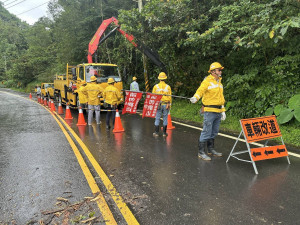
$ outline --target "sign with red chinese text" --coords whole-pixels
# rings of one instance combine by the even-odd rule
[[[139,101],[142,97],[142,92],[140,92],[126,91],[126,97],[124,107],[122,111],[122,114],[128,113],[135,114],[137,109],[137,106]]]
[[[158,95],[149,93],[147,93],[146,98],[144,104],[143,113],[142,117],[149,117],[154,118],[156,115],[157,110],[161,99],[162,97],[162,95]]]
[[[288,153],[285,145],[277,145],[279,146],[275,146],[256,148],[251,148],[251,156],[253,161],[256,161],[269,159],[288,156]]]
[[[242,128],[244,132],[245,137],[248,143],[254,142],[257,141],[269,139],[282,136],[275,116],[273,115],[274,116],[269,116],[256,118],[244,119],[240,120]]]

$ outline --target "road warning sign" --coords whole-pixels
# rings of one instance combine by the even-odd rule
[[[246,119],[244,119],[240,120],[242,128],[244,132],[246,138],[249,143],[256,141],[264,140],[282,136],[275,116],[267,116],[265,117]]]
[[[251,148],[251,156],[253,161],[256,161],[269,159],[281,157],[288,156],[288,153],[285,145],[278,145],[280,146],[275,146],[256,148]]]
[[[256,169],[255,161],[265,160],[274,158],[283,157],[287,157],[288,163],[290,164],[286,147],[283,141],[281,133],[275,116],[268,116],[264,117],[254,118],[240,120],[240,125],[241,123],[242,130],[229,155],[226,162],[227,163],[231,157],[235,158],[241,161],[252,163],[255,173],[258,174],[257,167]],[[247,150],[240,151],[238,152],[234,152],[237,143],[243,133],[247,147]],[[280,137],[283,145],[273,146],[266,146],[269,140],[276,137]],[[257,141],[265,141],[264,147],[258,148],[250,148],[250,143],[254,142]],[[250,160],[247,160],[239,158],[235,155],[243,154],[244,153],[249,153],[250,157]]]

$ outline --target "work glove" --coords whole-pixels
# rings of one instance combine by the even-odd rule
[[[191,99],[190,97],[190,102],[192,103],[196,103],[198,101],[196,97],[192,97]]]
[[[221,120],[225,121],[224,120],[226,119],[226,115],[225,112],[222,112],[221,115]]]

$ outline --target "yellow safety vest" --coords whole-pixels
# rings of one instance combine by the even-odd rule
[[[172,94],[171,89],[169,85],[167,85],[164,81],[160,81],[160,83],[155,85],[153,88],[153,89],[152,93],[157,94],[173,95]],[[163,96],[161,99],[161,104],[164,105],[172,102],[172,97],[170,96]]]
[[[224,107],[225,99],[224,100],[223,90],[223,86],[221,82],[222,77],[217,81],[212,75],[208,75],[203,81],[198,89],[194,95],[197,99],[198,101],[201,97],[202,98],[202,102],[204,106],[208,106],[203,108],[205,112],[215,112],[220,113],[226,111]],[[215,108],[216,106],[221,107],[219,108]],[[210,106],[215,106],[213,107],[208,107]]]
[[[82,92],[87,95],[88,100],[88,104],[91,105],[100,105],[100,101],[99,96],[102,95],[103,91],[103,88],[99,85],[95,83],[90,83],[85,87],[83,88]]]
[[[118,104],[118,102],[119,102],[121,98],[121,94],[119,90],[117,88],[112,85],[108,85],[105,89],[103,94],[104,100],[107,104],[114,105]]]

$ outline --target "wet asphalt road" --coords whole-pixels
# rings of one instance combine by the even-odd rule
[[[142,196],[129,204],[141,224],[300,224],[299,210],[300,182],[300,159],[290,155],[291,165],[288,165],[286,158],[281,158],[258,162],[256,163],[259,174],[255,175],[252,165],[231,158],[228,164],[225,162],[234,144],[234,140],[218,136],[216,140],[216,149],[224,154],[222,158],[214,157],[210,163],[197,158],[197,142],[201,131],[174,124],[177,129],[169,131],[169,135],[166,139],[161,136],[157,138],[152,137],[154,119],[146,118],[142,119],[140,115],[121,115],[124,133],[115,134],[105,129],[105,112],[101,116],[102,123],[100,127],[95,124],[79,129],[76,125],[76,111],[73,111],[74,121],[71,125],[85,142],[99,163],[110,177],[118,191],[124,196],[129,192],[135,196]],[[237,150],[246,150],[246,144],[241,142],[237,145]],[[300,154],[298,149],[292,149],[296,153]],[[249,155],[245,154],[245,159],[249,159]]]
[[[41,211],[57,209],[56,203],[59,196],[69,200],[72,204],[76,202],[82,201],[84,197],[89,197],[93,196],[74,154],[69,144],[58,125],[49,112],[36,103],[17,97],[3,93],[1,91],[8,91],[12,93],[17,94],[9,90],[0,89],[0,223],[17,224],[26,224],[29,222],[36,224],[42,219]]]
[[[161,136],[157,138],[152,137],[154,119],[142,118],[138,115],[121,115],[122,123],[125,129],[124,133],[115,134],[105,129],[105,113],[101,114],[102,125],[97,126],[94,121],[93,125],[78,129],[77,125],[76,111],[72,109],[73,121],[70,125],[74,129],[89,148],[116,188],[126,201],[141,224],[300,224],[300,218],[298,214],[300,206],[298,198],[300,196],[299,183],[300,159],[290,155],[291,166],[287,164],[286,158],[273,159],[256,163],[259,174],[255,175],[251,164],[231,159],[227,165],[225,162],[234,143],[234,140],[217,136],[215,146],[218,151],[222,152],[224,156],[220,158],[214,157],[211,162],[206,162],[197,158],[197,141],[201,131],[175,124],[176,130],[169,131],[169,135],[166,139]],[[41,107],[30,105],[33,103],[25,103],[29,109],[36,110],[44,116],[30,118],[38,126],[48,126],[55,123],[51,115]],[[51,134],[58,139],[55,144],[65,143],[65,149],[69,148],[62,134],[57,126],[52,125]],[[39,130],[36,137],[29,141],[33,148],[40,148],[43,130]],[[72,183],[78,192],[85,192],[89,189],[81,182],[75,179]],[[58,177],[50,177],[43,182],[50,182],[55,179],[62,184],[60,192],[64,190],[64,179],[60,176],[65,173],[61,170]],[[1,132],[1,145],[10,143],[10,133],[6,131],[5,135]],[[246,144],[241,142],[237,146],[238,150],[246,150]],[[26,141],[25,136],[16,142],[21,146]],[[72,165],[65,164],[65,170],[72,172]],[[8,173],[3,175],[3,179],[11,179],[12,175]],[[6,190],[3,196],[7,196],[15,184]],[[57,157],[57,163],[61,165],[63,156]],[[16,118],[10,115],[7,121],[13,122]],[[34,179],[33,167],[28,179]],[[14,129],[9,127],[9,122],[6,122],[5,129]],[[3,165],[5,157],[1,156],[1,165]],[[294,153],[299,153],[299,149],[293,149]],[[20,168],[20,174],[23,170],[26,168]],[[39,162],[41,167],[45,163]],[[1,104],[0,111],[4,110]],[[5,104],[6,109],[10,104]],[[18,165],[18,160],[13,164]],[[76,159],[73,166],[76,167]],[[83,176],[78,172],[77,176]],[[19,150],[16,154],[21,154]]]

